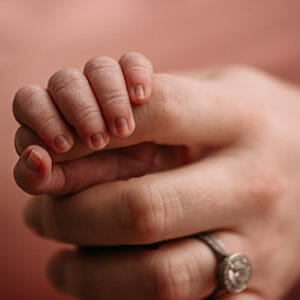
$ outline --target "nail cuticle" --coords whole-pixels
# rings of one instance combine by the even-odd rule
[[[26,159],[26,164],[29,170],[34,171],[38,171],[40,168],[43,162],[42,158],[39,153],[35,150],[31,150],[27,156]]]
[[[61,135],[58,135],[54,138],[53,143],[58,151],[60,151],[64,152],[68,150],[69,150],[70,146],[70,145],[65,136]]]
[[[114,122],[114,126],[115,130],[118,134],[122,136],[127,134],[130,133],[129,127],[128,125],[128,121],[123,117],[118,117]]]
[[[97,132],[99,133],[96,133],[90,136],[90,141],[92,146],[95,150],[99,150],[105,147],[106,143],[105,141],[104,134],[101,132]]]
[[[142,85],[141,84],[137,84],[139,85],[136,85],[135,90],[134,88],[135,99],[140,100],[144,99],[145,97],[144,89]]]

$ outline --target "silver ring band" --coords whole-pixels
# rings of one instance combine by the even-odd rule
[[[217,261],[217,267],[216,272],[218,284],[217,290],[214,292],[214,296],[218,292],[222,290],[232,293],[239,293],[246,289],[249,281],[251,277],[252,270],[250,261],[248,257],[243,254],[238,253],[230,254],[226,249],[223,243],[218,239],[211,233],[202,233],[195,236],[206,244],[214,253],[216,257]]]

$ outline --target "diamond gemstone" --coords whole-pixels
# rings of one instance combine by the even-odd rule
[[[245,255],[239,254],[234,254],[225,258],[220,267],[220,272],[223,274],[219,274],[227,290],[231,292],[237,293],[245,289],[249,280],[251,276],[251,267],[250,263],[248,259]]]

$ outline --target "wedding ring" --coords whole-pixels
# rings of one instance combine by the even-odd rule
[[[208,232],[209,233],[202,233],[195,236],[206,244],[214,253],[216,257],[217,261],[216,276],[217,274],[218,285],[217,290],[213,293],[215,294],[221,290],[225,290],[231,293],[239,293],[246,289],[248,283],[251,277],[251,271],[252,273],[251,264],[249,258],[243,254],[238,253],[230,254],[226,249],[222,242],[218,239],[213,234]]]

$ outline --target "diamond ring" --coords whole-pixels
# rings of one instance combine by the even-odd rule
[[[222,290],[226,290],[231,293],[238,293],[242,292],[246,288],[251,276],[251,265],[250,261],[247,256],[237,253],[232,254],[228,253],[221,241],[215,237],[212,233],[202,233],[195,236],[203,242],[213,251],[216,256],[218,265],[216,270],[218,282],[218,287],[214,294]]]

